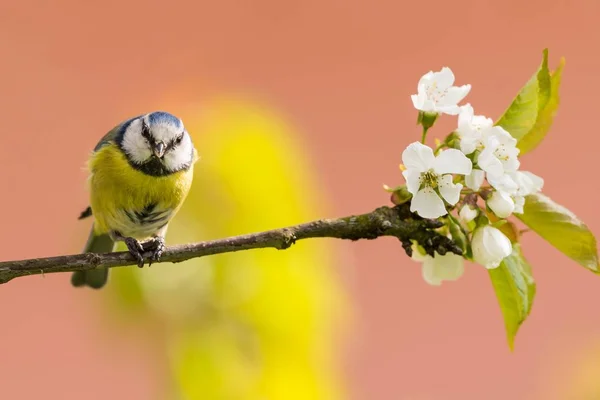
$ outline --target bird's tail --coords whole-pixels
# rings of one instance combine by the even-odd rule
[[[82,271],[75,271],[72,275],[71,281],[72,285],[76,287],[87,286],[96,289],[100,289],[106,284],[108,277],[108,269],[104,268],[99,268],[95,269]],[[91,232],[83,252],[86,253],[105,253],[113,251],[115,244],[108,234],[95,234],[93,226]]]

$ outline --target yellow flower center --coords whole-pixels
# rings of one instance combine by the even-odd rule
[[[438,184],[438,175],[431,169],[427,171],[422,173],[419,179],[420,185],[422,187],[424,186],[433,188],[433,189],[437,188]]]
[[[504,161],[508,161],[510,157],[506,149],[505,145],[500,145],[494,152],[495,156],[500,160]]]
[[[433,82],[427,89],[427,97],[437,103],[443,99],[447,93],[447,89],[442,91],[438,89],[438,85],[437,82]]]

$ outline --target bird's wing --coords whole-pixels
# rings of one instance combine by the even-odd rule
[[[119,125],[115,127],[102,137],[95,147],[94,152],[98,151],[103,147],[113,142],[119,133],[121,128],[123,124],[119,124]]]
[[[134,119],[139,118],[139,116],[132,118],[119,124],[112,129],[106,134],[102,137],[95,147],[93,151],[94,153],[98,151],[105,146],[114,142],[117,137]],[[80,215],[78,219],[83,219],[92,216],[92,209],[88,206]]]
[[[141,116],[137,116],[120,123],[112,129],[105,135],[103,136],[94,148],[94,152],[96,152],[106,145],[113,143],[118,135],[134,120]]]

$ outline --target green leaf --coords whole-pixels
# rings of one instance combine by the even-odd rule
[[[548,49],[544,49],[542,63],[538,70],[520,91],[509,107],[500,118],[496,124],[502,127],[518,140],[518,146],[521,151],[521,155],[533,150],[544,138],[552,125],[553,119],[559,104],[559,90],[562,73],[565,63],[564,57],[562,58],[557,69],[552,73],[548,67]]]
[[[520,246],[517,244],[516,246],[518,247],[520,258],[521,263],[520,264],[522,273],[527,285],[528,300],[529,308],[527,313],[527,317],[530,313],[533,305],[533,303],[536,293],[536,285],[533,277],[532,268],[530,264],[524,259],[520,250]]]
[[[531,267],[522,255],[519,244],[514,244],[512,254],[505,258],[501,264],[496,268],[489,270],[489,274],[499,303],[505,324],[508,345],[512,351],[514,347],[514,340],[519,328],[530,313],[535,295],[536,291],[535,283],[531,274]]]
[[[545,195],[540,193],[526,196],[523,214],[514,215],[557,249],[584,267],[594,272],[599,273],[596,239],[588,227],[569,210],[553,201]]]
[[[564,68],[565,62],[564,57],[555,71],[551,75],[551,94],[544,108],[539,111],[535,126],[528,134],[524,136],[518,144],[522,154],[529,152],[538,146],[544,138],[547,133],[550,129],[552,125],[554,117],[559,105],[559,89],[561,81],[563,68]]]

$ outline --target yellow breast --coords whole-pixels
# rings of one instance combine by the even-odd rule
[[[162,227],[176,214],[186,197],[192,184],[193,174],[193,167],[186,171],[182,171],[163,177],[156,177],[147,175],[133,168],[128,162],[125,156],[113,143],[105,146],[93,154],[89,162],[90,175],[91,207],[95,221],[95,229],[97,233],[106,233],[114,230],[119,231],[122,235],[142,239],[149,237]]]

